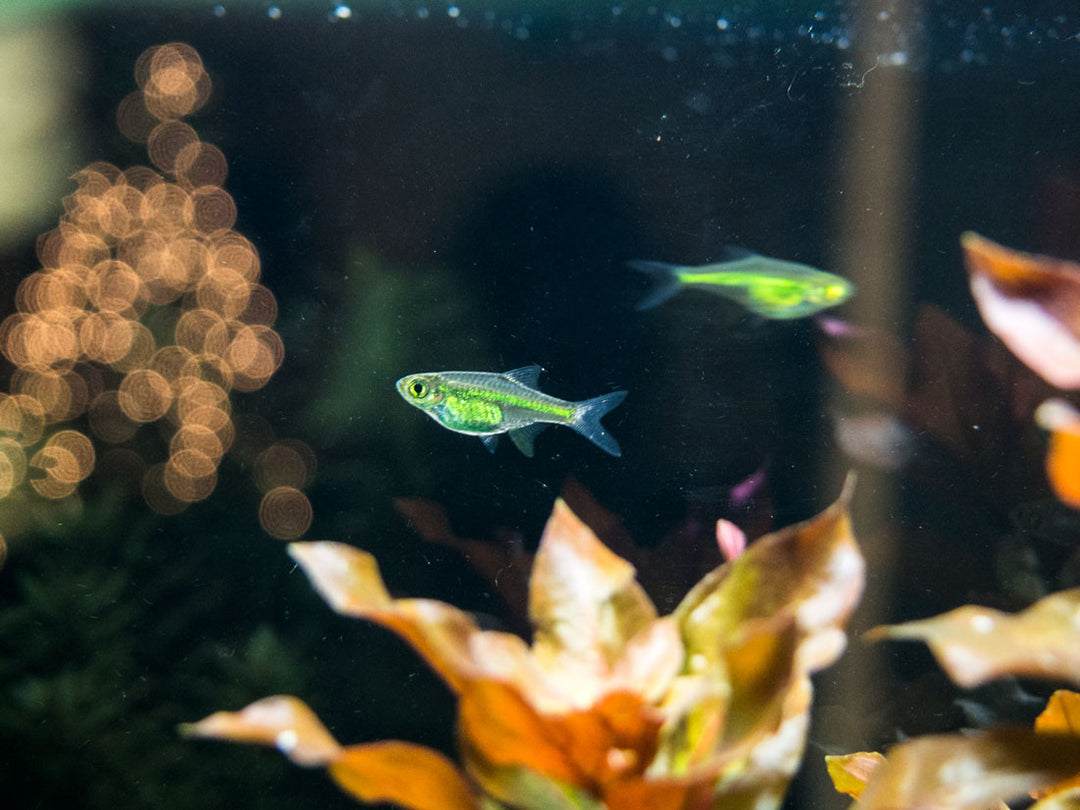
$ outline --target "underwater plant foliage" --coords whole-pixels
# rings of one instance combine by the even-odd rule
[[[427,661],[458,697],[457,731],[460,771],[441,754],[406,743],[380,743],[341,747],[302,701],[290,696],[269,697],[238,712],[220,712],[182,728],[186,735],[274,745],[298,765],[326,767],[340,787],[363,801],[385,800],[408,808],[482,808],[777,807],[801,760],[813,694],[809,675],[833,663],[845,646],[844,624],[861,595],[863,563],[846,515],[854,481],[850,481],[840,499],[820,516],[765,537],[699,581],[670,616],[660,616],[635,579],[633,566],[607,549],[562,501],[557,501],[536,553],[529,582],[529,616],[534,629],[531,646],[515,634],[481,629],[467,613],[433,600],[391,598],[371,555],[341,543],[323,542],[292,543],[290,552],[334,611],[378,623],[402,637]]]
[[[474,800],[479,779],[497,795],[523,792],[546,806],[594,806],[549,736],[587,739],[586,753],[603,750],[612,718],[642,716],[641,703],[613,698],[548,724],[515,691],[484,681],[452,709],[468,717],[475,750],[450,746],[451,711],[428,712],[415,662],[381,642],[379,632],[319,614],[246,512],[253,495],[234,480],[256,478],[260,494],[310,486],[315,468],[261,453],[283,425],[319,443],[317,533],[375,549],[385,582],[488,614],[474,619],[487,628],[505,621],[527,638],[532,547],[555,492],[566,493],[568,469],[611,507],[603,526],[600,511],[566,495],[569,506],[617,553],[634,564],[659,613],[669,613],[720,553],[711,540],[718,511],[756,536],[820,508],[822,462],[858,463],[868,492],[902,479],[917,501],[889,514],[890,533],[859,527],[863,547],[896,544],[895,614],[874,621],[904,619],[994,581],[993,608],[1016,610],[1077,578],[1068,560],[1077,515],[1056,502],[1037,463],[1046,454],[1051,484],[1067,502],[1076,446],[1072,412],[1056,405],[1030,415],[1052,387],[995,343],[960,326],[964,308],[942,305],[951,277],[940,271],[971,202],[999,222],[1028,199],[990,189],[1044,161],[1058,173],[1051,139],[1023,128],[1069,133],[1068,105],[1049,103],[1057,72],[1031,78],[1022,61],[1066,24],[1035,18],[1029,30],[995,4],[973,26],[952,26],[957,41],[923,52],[900,45],[873,53],[828,44],[849,35],[842,6],[786,5],[804,32],[786,40],[755,18],[765,4],[745,3],[720,20],[710,7],[689,12],[628,4],[531,21],[520,8],[388,4],[385,17],[359,7],[305,5],[319,26],[293,29],[294,3],[241,15],[239,5],[194,6],[181,27],[166,13],[103,16],[87,24],[96,67],[134,58],[149,43],[186,26],[226,90],[226,113],[199,129],[223,145],[247,238],[259,246],[291,373],[272,388],[234,399],[266,416],[248,423],[221,468],[215,493],[176,522],[175,555],[115,560],[69,519],[77,499],[56,501],[54,519],[72,532],[49,542],[17,492],[0,528],[14,542],[3,588],[3,696],[19,697],[3,724],[3,764],[47,805],[260,806],[334,801],[320,774],[292,777],[266,756],[177,742],[174,726],[215,708],[241,706],[262,694],[297,693],[328,717],[340,739],[414,735],[426,745],[391,742],[341,748],[290,700],[256,704],[247,733],[329,768],[350,796],[451,806]],[[737,243],[826,266],[841,248],[828,221],[837,199],[859,197],[833,177],[837,165],[880,151],[882,141],[846,144],[831,114],[845,102],[911,79],[920,97],[910,113],[937,121],[913,175],[939,177],[948,191],[899,205],[922,230],[916,240],[928,296],[896,365],[879,362],[867,419],[839,420],[824,406],[819,362],[837,354],[813,342],[811,323],[766,329],[708,301],[676,301],[644,323],[629,315],[637,294],[622,262],[640,255],[708,262],[720,244]],[[540,361],[584,395],[596,384],[631,387],[634,409],[620,415],[619,434],[632,446],[624,469],[577,455],[570,441],[526,463],[465,452],[399,406],[385,379],[424,366],[500,369]],[[731,661],[740,682],[775,688],[792,641],[779,623]],[[921,729],[953,719],[896,688],[895,677],[869,681],[879,702],[918,711]],[[767,470],[753,513],[717,495],[753,469]],[[637,768],[628,755],[587,759],[589,791]],[[619,730],[619,750],[648,755],[657,733],[650,717]],[[986,41],[1016,49],[990,84],[979,67]],[[692,783],[650,785],[661,801],[709,801]],[[987,112],[956,127],[940,110],[968,97]],[[990,735],[980,751],[1011,758],[1026,738]],[[851,229],[889,216],[887,196],[852,215]],[[860,722],[890,738],[912,730],[891,715]],[[201,623],[187,596],[204,607],[227,590],[233,604]],[[754,737],[753,718],[736,711],[725,737]],[[92,90],[103,95],[130,85],[130,65]],[[508,775],[498,757],[505,750],[536,761]],[[392,497],[427,541],[417,544],[389,507]],[[100,537],[118,546],[134,531],[117,519]],[[855,689],[834,689],[828,710],[856,705]],[[982,183],[949,183],[974,163],[987,169]],[[149,312],[145,325],[159,338],[174,326]],[[512,728],[487,729],[476,717],[512,716]],[[1024,789],[1064,768],[1023,771]],[[127,652],[162,637],[167,654]],[[76,797],[40,789],[99,784]],[[537,731],[525,754],[509,732]],[[179,626],[202,634],[205,646],[180,639]],[[836,441],[817,442],[821,426],[836,424]],[[297,539],[302,510],[281,525]],[[138,448],[160,456],[162,434]],[[108,136],[84,150],[112,151]]]
[[[1030,729],[994,727],[968,735],[926,735],[890,748],[886,757],[869,751],[825,758],[835,789],[855,798],[858,808],[945,807],[975,810],[1003,805],[1006,800],[1036,798],[1035,808],[1075,807],[1080,801],[1080,694],[1058,689]],[[1080,684],[1080,588],[1048,594],[1015,615],[970,604],[935,617],[874,628],[865,635],[868,640],[920,640],[926,643],[952,682],[968,690],[990,681],[1018,677]],[[1077,388],[1080,363],[1077,323],[1080,286],[1080,264],[1010,250],[970,231],[960,236],[973,296],[987,325],[1021,361],[1052,385],[1069,390]],[[1080,433],[1080,415],[1068,400],[1054,397],[1033,408],[1030,396],[1040,389],[1029,386],[1020,395],[1028,402],[1014,414],[1034,420],[1051,433],[1045,473],[1058,498],[1075,507],[1074,486],[1080,471],[1071,443]],[[858,371],[859,364],[836,355],[833,367],[851,384],[881,394],[889,389]],[[902,391],[883,396],[895,407],[906,404]]]
[[[174,725],[195,707],[222,699],[239,700],[268,688],[297,688],[309,683],[310,670],[295,648],[268,625],[236,628],[237,648],[228,652],[213,631],[232,598],[222,580],[215,581],[209,557],[174,527],[163,531],[162,518],[131,511],[120,491],[95,493],[78,512],[69,509],[60,522],[37,522],[33,553],[16,553],[5,578],[0,623],[0,750],[5,786],[14,802],[33,795],[35,806],[131,807],[188,807],[207,802],[217,805],[260,792],[266,784],[282,783],[280,770],[255,758],[222,759],[189,752],[171,731]],[[284,796],[265,800],[266,806],[290,806]]]

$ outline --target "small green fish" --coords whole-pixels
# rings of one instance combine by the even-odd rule
[[[803,264],[779,260],[744,251],[730,250],[738,256],[731,260],[703,266],[681,266],[652,261],[635,260],[628,262],[629,266],[650,276],[656,281],[656,286],[636,308],[640,310],[651,309],[687,287],[702,289],[727,297],[760,316],[771,319],[794,319],[806,317],[843,302],[854,293],[854,285],[847,279]]]
[[[612,455],[621,456],[619,444],[600,423],[600,419],[625,399],[627,391],[617,391],[578,402],[567,401],[544,394],[536,389],[541,366],[531,365],[501,374],[484,372],[456,371],[411,374],[397,381],[396,388],[405,400],[426,413],[441,425],[456,432],[478,436],[490,452],[494,452],[500,433],[507,433],[518,449],[528,457],[533,457],[533,440],[549,423],[569,426]]]

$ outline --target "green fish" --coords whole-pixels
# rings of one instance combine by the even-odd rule
[[[736,257],[731,260],[702,266],[682,266],[652,261],[636,260],[628,262],[629,266],[652,277],[656,283],[655,287],[636,307],[641,311],[657,306],[686,287],[705,290],[727,297],[760,316],[770,319],[796,319],[809,316],[847,300],[854,292],[854,285],[847,279],[803,264],[775,259],[736,249],[728,249]]]
[[[533,440],[549,423],[569,426],[615,457],[622,455],[618,443],[599,422],[602,417],[623,402],[628,392],[618,391],[578,402],[571,402],[547,395],[536,389],[541,366],[531,365],[500,374],[483,372],[455,371],[411,374],[398,380],[395,387],[405,400],[426,413],[439,424],[455,432],[478,436],[490,452],[494,452],[500,434],[506,433],[522,453],[529,457],[533,457]]]

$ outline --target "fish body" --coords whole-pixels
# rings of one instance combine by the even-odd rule
[[[398,380],[395,387],[405,400],[426,413],[442,426],[459,433],[478,436],[493,453],[500,434],[507,433],[516,446],[527,456],[533,456],[533,438],[549,424],[565,425],[572,428],[613,456],[622,455],[618,443],[599,422],[601,418],[625,399],[627,391],[618,391],[578,402],[563,400],[546,394],[536,389],[541,368],[537,364],[501,373],[454,371],[411,374]]]
[[[702,266],[682,266],[652,261],[636,260],[629,262],[629,266],[652,277],[656,283],[654,289],[636,306],[640,310],[655,307],[685,288],[702,289],[728,298],[763,317],[771,319],[795,319],[809,316],[847,300],[854,293],[854,284],[840,276],[803,264],[775,259],[748,252],[740,252],[736,259]]]

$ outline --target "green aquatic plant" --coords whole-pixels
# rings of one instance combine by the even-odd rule
[[[33,554],[19,553],[5,574],[0,612],[0,750],[5,794],[13,803],[33,796],[36,806],[75,806],[88,808],[143,807],[174,808],[221,805],[237,787],[221,785],[220,774],[235,769],[254,778],[248,789],[280,779],[280,772],[268,763],[203,759],[179,743],[169,730],[194,708],[262,693],[265,689],[304,688],[311,674],[294,647],[268,626],[235,630],[237,650],[225,652],[220,634],[204,635],[196,629],[219,623],[231,597],[225,587],[206,580],[208,556],[200,547],[163,528],[164,518],[130,511],[120,493],[103,492],[56,521],[57,511],[42,512],[35,522]]]
[[[378,435],[397,442],[397,450],[420,433],[411,414],[401,409],[392,386],[404,369],[432,362],[455,362],[482,367],[491,364],[492,357],[483,332],[476,327],[482,320],[476,304],[448,268],[437,264],[421,267],[399,267],[365,250],[357,249],[348,258],[343,273],[339,308],[329,314],[337,319],[331,332],[311,331],[308,338],[329,337],[332,342],[327,348],[323,385],[305,413],[305,434],[322,442],[371,441]]]

